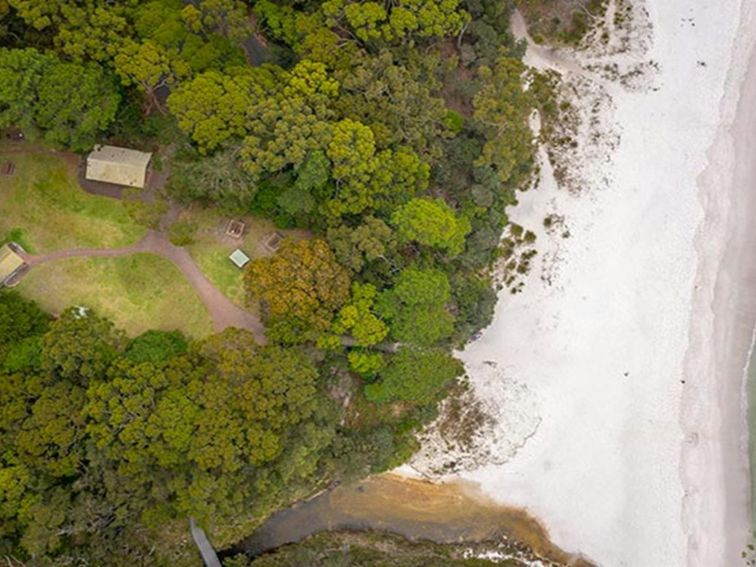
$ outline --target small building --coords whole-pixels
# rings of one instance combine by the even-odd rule
[[[18,281],[17,277],[28,267],[20,254],[21,248],[11,244],[7,244],[0,247],[0,287],[15,285]]]
[[[240,269],[245,267],[247,263],[249,263],[250,259],[242,250],[236,249],[229,257],[232,262]]]
[[[122,186],[142,188],[146,185],[147,170],[152,154],[131,149],[112,146],[96,146],[87,158],[86,169],[86,179],[88,180],[104,182]]]

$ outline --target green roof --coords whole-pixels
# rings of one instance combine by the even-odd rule
[[[23,259],[6,244],[0,248],[0,283],[10,276],[20,267],[24,264]]]
[[[230,259],[237,267],[242,268],[251,260],[244,252],[237,248],[229,257]]]

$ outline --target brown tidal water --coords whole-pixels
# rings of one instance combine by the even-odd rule
[[[522,510],[498,505],[479,492],[474,484],[461,482],[437,484],[389,474],[369,478],[354,484],[340,486],[274,514],[253,534],[226,552],[243,552],[256,556],[286,544],[299,541],[311,535],[328,530],[375,530],[395,533],[411,540],[423,539],[439,543],[466,543],[514,541],[527,545],[537,556],[560,564],[587,567],[592,564],[580,556],[567,553],[550,542],[547,532],[535,519]]]

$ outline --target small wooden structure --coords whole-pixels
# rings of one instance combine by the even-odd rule
[[[226,235],[236,239],[240,239],[244,234],[246,226],[244,222],[240,220],[232,220],[227,223],[225,233]]]
[[[197,526],[194,519],[190,517],[190,530],[195,543],[198,548],[203,560],[205,567],[222,567],[222,565],[204,530]]]
[[[250,262],[250,258],[240,249],[236,249],[228,258],[240,269],[245,268],[246,264]]]
[[[0,175],[6,176],[10,176],[14,175],[16,167],[14,161],[5,161],[0,168]]]
[[[23,249],[18,245],[14,243],[10,243],[0,247],[0,287],[11,287],[19,282],[19,277],[26,271],[28,267],[21,255]]]
[[[279,247],[284,239],[284,235],[277,231],[273,231],[264,238],[263,244],[268,251],[272,252],[276,252]]]
[[[86,159],[86,179],[119,185],[140,188],[144,188],[146,182],[147,170],[152,154],[131,149],[113,146],[96,146]]]

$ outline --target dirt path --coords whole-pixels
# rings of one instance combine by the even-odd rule
[[[151,253],[166,259],[174,263],[196,291],[212,318],[214,330],[218,332],[230,327],[242,328],[251,331],[258,342],[265,343],[264,327],[258,317],[238,307],[217,289],[204,275],[186,249],[173,245],[164,232],[149,230],[142,240],[128,247],[110,249],[88,248],[63,250],[40,255],[24,255],[27,264],[31,267],[48,262],[75,257],[117,257],[140,253]],[[18,145],[7,144],[2,147],[1,154],[27,154],[32,155],[36,152],[42,152],[63,159],[78,179],[81,187],[87,192],[118,199],[122,196],[122,188],[94,182],[84,182],[81,156],[70,152],[58,151],[21,141]],[[178,217],[178,209],[173,205],[161,222],[161,228],[166,228]],[[114,193],[112,187],[118,189]]]
[[[264,327],[258,317],[238,307],[217,289],[202,273],[186,249],[173,245],[164,234],[156,231],[148,231],[144,238],[135,244],[127,247],[110,249],[87,248],[62,250],[40,255],[26,255],[24,260],[32,267],[45,263],[75,257],[117,257],[140,253],[151,253],[173,262],[187,279],[198,294],[211,316],[215,331],[219,332],[230,327],[242,328],[251,331],[258,342],[265,343]]]
[[[571,55],[569,50],[539,45],[530,36],[524,18],[519,10],[515,10],[512,14],[510,22],[510,30],[515,40],[525,39],[527,43],[527,50],[523,61],[528,65],[541,70],[552,70],[562,74],[573,74],[605,86],[612,86],[610,82],[598,74],[585,68]]]

